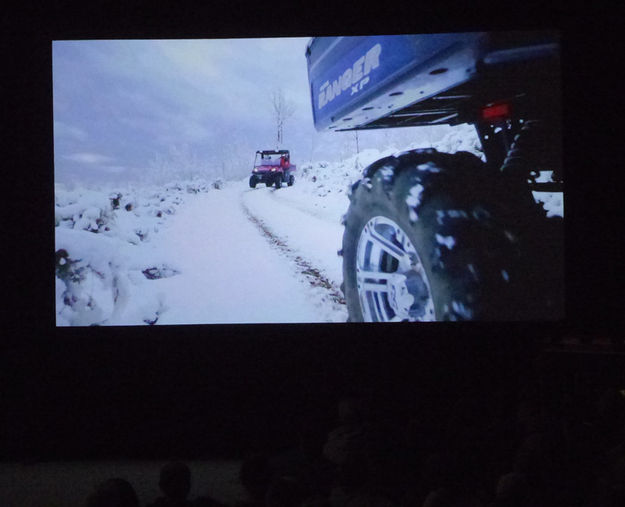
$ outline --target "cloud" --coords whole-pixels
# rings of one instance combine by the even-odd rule
[[[69,155],[65,155],[64,158],[73,161],[88,164],[100,164],[114,160],[111,158],[100,154],[94,153],[83,152],[81,153],[74,153]]]
[[[154,43],[167,67],[174,70],[184,79],[190,82],[212,81],[220,78],[221,73],[220,68],[224,67],[226,63],[237,57],[233,52],[231,44],[223,40],[161,40]]]
[[[53,45],[53,78],[56,161],[78,164],[91,175],[96,171],[108,174],[113,166],[126,176],[133,172],[132,167],[146,165],[155,153],[164,153],[172,146],[187,144],[205,159],[225,146],[229,151],[240,147],[241,142],[234,140],[234,128],[248,139],[250,151],[273,141],[275,127],[271,114],[270,91],[278,85],[282,88],[287,99],[296,105],[296,113],[286,126],[285,138],[289,143],[310,136],[313,130],[304,51],[308,38],[266,39],[55,41]]]
[[[127,168],[123,166],[107,165],[103,165],[105,166],[100,166],[99,169],[100,169],[107,172],[115,174],[119,174],[127,171]]]
[[[54,120],[54,136],[58,138],[67,138],[79,141],[84,141],[87,139],[88,135],[85,130],[81,129],[81,128],[64,123],[65,122]]]

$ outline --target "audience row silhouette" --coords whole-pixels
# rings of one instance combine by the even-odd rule
[[[301,421],[297,445],[279,452],[250,454],[241,464],[239,479],[249,498],[246,504],[228,507],[603,507],[625,506],[625,392],[615,386],[598,392],[563,392],[556,396],[548,396],[532,377],[524,379],[518,392],[492,390],[434,404],[425,399],[404,417],[386,413],[364,395],[346,396],[339,400],[335,427],[325,427],[312,419]],[[208,496],[190,499],[191,473],[185,463],[169,463],[161,469],[159,485],[163,494],[147,507],[201,506],[226,507]],[[118,478],[104,482],[86,501],[87,507],[139,506],[136,493],[128,482]]]

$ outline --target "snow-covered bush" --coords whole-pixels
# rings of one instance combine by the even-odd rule
[[[147,250],[141,246],[150,242],[168,216],[174,214],[189,193],[210,192],[212,185],[205,180],[196,178],[188,181],[176,181],[160,187],[136,187],[89,189],[75,186],[71,189],[59,184],[55,185],[56,312],[58,326],[76,326],[128,324],[154,324],[165,307],[162,300],[143,288],[153,280],[175,276],[180,271],[163,260],[152,250]]]
[[[56,281],[57,325],[89,326],[101,324],[112,316],[117,302],[124,295],[126,282],[123,272],[123,263],[117,252],[117,243],[114,239],[90,234],[80,230],[59,228],[55,231],[56,253]]]
[[[196,178],[186,183],[186,192],[195,194],[200,193],[204,193],[209,191],[210,187],[209,183],[205,179],[201,178]]]
[[[113,204],[106,195],[101,193],[90,190],[84,190],[78,193],[70,192],[57,188],[55,195],[55,225],[73,229],[74,228],[96,233],[108,231],[114,218]]]
[[[167,278],[175,275],[179,273],[178,271],[166,265],[162,264],[161,265],[148,268],[142,270],[143,275],[148,279],[152,280],[154,279]]]

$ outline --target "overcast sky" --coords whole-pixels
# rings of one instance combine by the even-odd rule
[[[291,149],[297,159],[297,151],[310,150],[313,127],[308,85],[305,50],[309,38],[268,38],[264,39],[55,41],[53,45],[53,81],[55,176],[58,181],[77,178],[92,179],[97,176],[115,178],[130,177],[147,170],[156,156],[169,153],[171,149],[185,149],[208,164],[223,150],[240,148],[246,143],[253,159],[255,149],[275,148],[275,128],[271,114],[270,93],[277,87],[281,87],[286,97],[295,107],[295,114],[285,127],[285,147]]]
[[[53,85],[55,182],[82,182],[123,181],[157,173],[156,166],[183,169],[187,166],[216,172],[227,178],[242,177],[251,170],[256,150],[276,148],[276,127],[272,116],[271,93],[279,87],[296,112],[285,125],[283,148],[291,150],[291,161],[300,165],[311,161],[342,159],[356,152],[355,132],[316,133],[313,124],[305,52],[309,38],[287,38],[187,40],[93,40],[53,42]],[[416,128],[359,132],[358,149],[374,148],[385,149],[392,138],[403,139],[424,135],[423,128]]]

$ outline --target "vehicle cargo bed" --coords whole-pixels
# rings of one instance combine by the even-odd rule
[[[473,117],[474,109],[489,101],[529,92],[528,86],[539,92],[554,67],[542,63],[557,56],[558,41],[556,32],[484,32],[354,37],[323,37],[311,39],[307,49],[308,69],[315,127],[319,130],[350,130],[354,129],[462,123]]]

